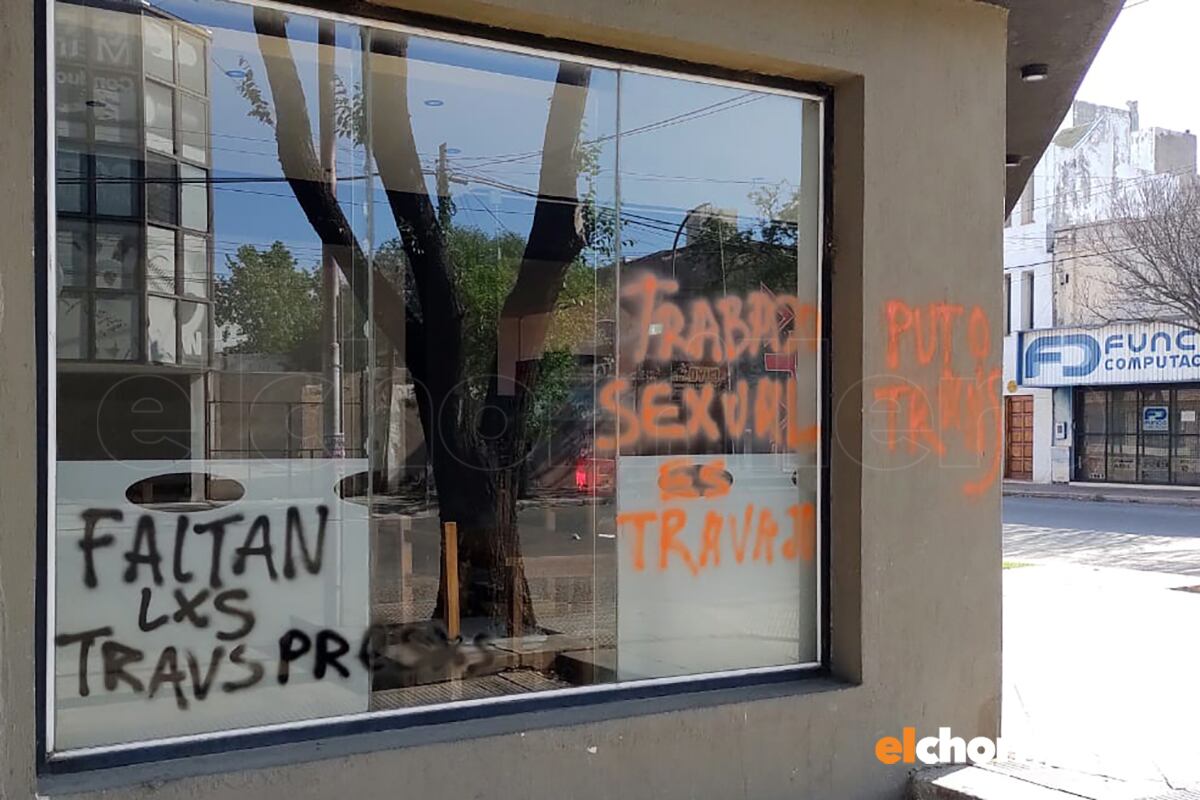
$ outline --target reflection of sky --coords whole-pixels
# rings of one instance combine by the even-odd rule
[[[757,212],[748,195],[757,187],[782,183],[798,186],[800,167],[800,106],[794,99],[708,84],[625,72],[621,80],[621,195],[626,257],[668,248],[686,211],[703,203],[736,214],[743,228]],[[410,38],[408,94],[414,134],[431,196],[439,144],[446,142],[457,222],[492,232],[506,230],[526,235],[532,218],[546,120],[557,64],[553,60],[417,37]],[[270,104],[270,92],[248,6],[204,0],[161,0],[157,5],[182,18],[211,28],[210,78],[217,270],[241,243],[267,246],[277,238],[287,244],[304,267],[317,264],[321,248],[281,173],[272,129],[248,115],[248,102],[238,93],[243,59]],[[599,145],[600,174],[594,179],[597,203],[611,208],[615,195],[616,72],[592,69],[583,137]],[[364,149],[343,138],[338,144],[338,194],[342,207],[364,246],[367,240],[369,201]],[[309,16],[288,14],[291,46],[307,101],[314,138],[317,132],[316,21]],[[337,22],[336,72],[347,87],[362,86],[362,56],[358,27]],[[396,226],[376,181],[374,239],[376,246],[396,236]],[[228,182],[247,178],[278,179],[260,182]]]

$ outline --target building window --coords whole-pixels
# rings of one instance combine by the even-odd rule
[[[1032,175],[1022,193],[1020,199],[1020,203],[1021,225],[1031,224],[1034,220],[1034,197],[1035,199],[1034,183],[1035,179]]]
[[[1035,277],[1034,272],[1031,270],[1021,273],[1021,323],[1022,329],[1029,330],[1035,328]]]
[[[820,466],[822,98],[614,66],[217,0],[101,8],[58,0],[54,19],[57,57],[55,266],[56,430],[48,743],[54,755],[337,717],[404,713],[416,707],[706,675],[810,668],[820,664]]]
[[[1007,274],[1004,276],[1003,293],[1005,332],[1006,335],[1012,332],[1012,307],[1011,287],[1012,283],[1011,276]]]

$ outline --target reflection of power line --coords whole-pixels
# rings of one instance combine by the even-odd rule
[[[583,141],[582,145],[596,144],[622,137],[644,133],[705,117],[761,100],[763,96],[752,92],[745,92],[737,96],[670,117],[625,130]],[[492,159],[467,165],[473,168],[478,168],[522,161],[542,155],[542,149],[498,157],[478,156],[458,156],[455,161],[482,159]]]
[[[476,197],[473,193],[468,192],[464,195],[470,200],[474,200],[476,204],[494,220],[499,228],[501,228],[508,233],[513,233],[493,211],[484,203]]]
[[[1026,264],[1014,265],[1013,270],[1052,264],[1064,261],[1111,256],[1134,251],[1139,249],[1137,245],[1121,248],[1105,249],[1084,253],[1077,253]],[[1200,240],[1200,236],[1180,238],[1179,243],[1188,243]]]
[[[552,202],[573,203],[573,200],[548,197],[541,195],[535,191],[504,182],[467,172],[462,172],[470,180],[504,190],[543,202]],[[653,225],[663,232],[670,234],[674,233],[675,226],[666,221],[643,215],[639,215],[623,208],[621,212],[622,220],[629,219],[636,224]],[[605,205],[599,205],[603,210],[615,211],[615,206]]]
[[[1099,187],[1088,191],[1088,199],[1099,196],[1108,195],[1126,188],[1130,185],[1157,178],[1165,178],[1196,174],[1196,167],[1185,167],[1177,170],[1153,173],[1145,175],[1137,175],[1124,178],[1114,177],[1110,179],[1111,185],[1107,187]],[[1025,211],[1034,211],[1051,207],[1057,204],[1057,199],[1053,197],[1045,202],[1034,204]],[[1013,210],[1013,214],[1021,210],[1019,206]]]
[[[738,179],[734,178],[722,178],[694,175],[675,175],[634,171],[622,168],[620,175],[622,180],[632,180],[716,184],[728,184],[758,186],[776,186],[780,181],[773,181],[763,178]],[[525,170],[506,170],[500,174],[505,174],[536,177],[540,174],[540,169],[533,168]],[[493,172],[480,172],[499,178]],[[483,169],[474,166],[466,167],[472,170]],[[602,175],[608,170],[600,170]]]
[[[292,179],[286,177],[256,176],[207,176],[192,178],[161,176],[148,177],[144,176],[99,176],[91,178],[58,178],[55,183],[62,184],[152,184],[229,184],[252,183],[289,183]],[[368,179],[366,175],[339,177],[339,181],[359,181]],[[312,182],[322,182],[316,178],[301,178],[301,180]]]
[[[120,184],[239,184],[287,183],[287,178],[252,177],[161,178],[141,178],[59,179],[59,184],[85,184],[89,183]],[[478,183],[500,189],[541,202],[577,204],[578,200],[543,196],[535,191],[504,182],[463,172],[468,178]],[[674,226],[664,220],[634,213],[623,208],[621,220],[635,226],[669,235],[674,232]],[[276,198],[282,200],[294,200],[294,195],[269,192],[262,192],[225,185],[213,185],[214,191],[222,191]],[[466,193],[468,197],[475,199],[479,206],[507,231],[512,232],[496,215],[497,213],[532,216],[532,212],[498,210],[494,211],[472,194]],[[367,206],[371,201],[339,200],[341,206]],[[363,180],[367,176],[347,176],[339,181]],[[615,206],[598,204],[597,207],[607,211],[615,211]]]
[[[630,136],[657,130],[737,108],[762,99],[764,94],[748,91],[713,103],[625,130],[583,141],[583,146],[612,140],[618,136]],[[474,162],[469,166],[481,167],[527,160],[542,155],[543,149],[521,152],[471,156],[459,156],[454,160]],[[271,137],[239,137],[229,134],[214,134],[213,136],[222,135],[252,141],[271,142]],[[211,55],[210,60],[224,75],[229,73]],[[357,151],[361,148],[352,148],[350,152]],[[231,78],[236,84],[237,78]],[[432,152],[424,155],[433,156]]]

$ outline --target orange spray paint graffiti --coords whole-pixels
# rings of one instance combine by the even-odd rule
[[[620,513],[615,520],[623,535],[632,535],[632,567],[637,573],[647,570],[647,547],[656,554],[655,565],[659,572],[665,572],[675,563],[679,563],[693,575],[727,564],[762,563],[773,564],[777,557],[783,562],[794,562],[798,559],[811,563],[816,553],[815,508],[813,503],[795,503],[787,509],[787,538],[777,542],[782,532],[780,522],[770,508],[747,503],[742,514],[723,514],[709,509],[704,515],[698,551],[694,552],[678,535],[688,527],[690,521],[687,509],[682,506],[670,506],[660,509]]]
[[[967,314],[963,306],[936,301],[923,307],[912,306],[898,299],[885,302],[883,312],[887,343],[885,356],[888,369],[906,376],[891,378],[873,388],[872,397],[884,409],[887,450],[894,453],[903,441],[908,455],[932,453],[945,458],[953,445],[965,451],[984,472],[963,482],[962,489],[967,497],[978,497],[996,484],[1000,474],[1003,445],[1003,420],[1000,412],[1001,368],[991,362],[991,325],[986,313],[977,305]],[[974,364],[967,374],[954,371],[955,346],[965,340],[965,350]],[[921,366],[936,369],[930,381],[919,380]]]
[[[798,356],[817,353],[820,340],[820,315],[815,306],[790,295],[778,295],[764,289],[742,297],[725,296],[712,303],[702,298],[689,301],[686,314],[671,298],[679,291],[679,282],[645,272],[622,289],[623,307],[630,318],[631,334],[622,344],[626,373],[646,365],[681,364],[687,367],[682,376],[656,380],[653,370],[642,377],[631,375],[610,379],[599,392],[598,405],[607,418],[616,421],[616,434],[598,434],[596,444],[598,451],[610,452],[640,444],[718,442],[724,439],[739,439],[748,433],[774,451],[816,445],[819,432],[814,420],[802,420],[795,366]],[[735,378],[738,363],[743,369],[761,356],[763,363],[745,378]],[[758,376],[764,364],[768,374]]]

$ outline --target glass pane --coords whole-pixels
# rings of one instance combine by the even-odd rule
[[[1190,435],[1173,437],[1174,446],[1173,457],[1173,480],[1175,484],[1200,485],[1200,436]]]
[[[182,95],[180,102],[180,133],[181,147],[180,154],[185,158],[195,161],[207,163],[208,157],[208,104],[187,95]]]
[[[1083,433],[1104,433],[1106,429],[1106,402],[1109,394],[1107,390],[1092,390],[1084,389],[1080,391],[1082,399],[1083,412],[1080,422]]]
[[[133,145],[137,143],[141,111],[139,98],[141,79],[139,70],[140,26],[137,16],[120,11],[94,7],[88,9],[88,23],[91,35],[89,50],[91,58],[91,96],[87,103],[92,110],[93,133],[95,141]]]
[[[148,148],[170,154],[174,152],[174,93],[170,88],[147,80],[145,84],[145,141]]]
[[[367,360],[366,265],[366,153],[351,133],[338,137],[336,168],[345,179],[316,215],[357,240],[358,250],[335,242],[333,269],[342,274],[334,334],[323,332],[322,242],[283,173],[273,130],[255,116],[232,75],[210,86],[203,76],[209,57],[233,71],[244,57],[278,118],[252,16],[245,5],[193,0],[170,4],[171,26],[188,31],[175,53],[179,86],[173,111],[168,88],[151,75],[138,74],[138,97],[149,91],[149,113],[138,110],[138,137],[145,125],[152,155],[146,169],[146,222],[138,225],[128,296],[96,290],[107,332],[84,364],[63,358],[58,367],[57,561],[56,634],[65,637],[55,649],[55,743],[59,750],[219,731],[370,710],[370,673],[356,657],[371,624],[368,508],[364,497],[345,501],[338,492],[340,481],[365,474],[371,371]],[[170,572],[158,586],[147,567],[126,583],[124,554],[136,538],[138,523],[154,524],[160,548],[173,539],[182,506],[189,521],[181,568],[196,577],[189,583]],[[318,64],[311,17],[289,14],[291,57],[305,90],[298,107],[319,135]],[[75,635],[109,626],[105,642],[143,652],[141,662],[125,667],[134,680],[107,686],[98,640],[82,672]],[[349,674],[280,656],[280,641],[291,632],[332,644],[336,638],[355,642],[342,661]],[[117,545],[96,556],[96,586],[83,585],[80,540],[85,509],[120,508],[124,523],[101,520],[97,534],[112,533]],[[137,624],[143,589],[150,594],[143,622],[152,625],[179,591],[193,597],[202,585],[210,589],[205,628],[183,620],[152,627]],[[363,86],[359,28],[338,23],[334,74],[352,95]],[[227,527],[220,590],[210,585],[210,535],[194,529],[234,514],[244,519]],[[235,569],[232,560],[260,516],[269,520],[275,553],[246,558],[245,570]],[[164,652],[176,654],[185,684],[153,678]],[[228,148],[206,154],[207,139],[173,135],[180,126],[191,132],[212,125]],[[138,27],[159,13],[144,3],[118,4]],[[182,158],[199,157],[209,166],[176,174],[171,144]],[[213,305],[140,292],[142,288],[209,296]],[[211,690],[199,700],[191,683],[189,653]],[[327,391],[334,370],[323,362],[338,344],[340,392]],[[209,190],[209,175],[245,180],[217,193]],[[172,268],[170,236],[181,245]],[[280,668],[290,673],[286,687],[278,682]],[[178,202],[181,181],[191,181]]]
[[[132,74],[138,68],[138,51],[140,47],[140,29],[138,16],[100,7],[88,7],[87,22],[91,41],[90,52],[92,65]]]
[[[56,71],[55,93],[56,119],[56,136],[75,139],[85,139],[88,135],[88,124],[91,116],[89,79],[86,66],[61,63]],[[66,35],[59,29],[56,33],[60,53],[65,49],[71,49],[65,41]],[[62,24],[58,21],[55,28]]]
[[[87,326],[86,299],[84,295],[63,294],[59,296],[57,303],[56,342],[57,356],[61,359],[81,359],[87,357]]]
[[[198,297],[207,297],[210,277],[209,256],[209,246],[207,237],[183,234],[183,264],[184,268],[183,283],[183,294]]]
[[[88,213],[88,186],[87,157],[81,153],[70,151],[60,151],[56,157],[56,202],[58,212],[81,213]]]
[[[817,222],[819,142],[816,105],[789,97],[623,72],[621,119],[626,134],[621,139],[622,250],[619,372],[630,384],[617,464],[618,558],[618,671],[621,678],[657,677],[813,661],[817,654],[817,566],[813,540],[817,497]],[[737,543],[754,534],[757,544],[739,555]],[[642,514],[650,515],[640,538],[636,527]],[[757,412],[738,418],[737,405]],[[774,552],[768,539],[777,530],[779,539]]]
[[[1200,434],[1200,389],[1194,388],[1178,388],[1176,392],[1176,407],[1174,420],[1175,432],[1183,434]]]
[[[94,139],[98,142],[118,144],[136,144],[138,136],[138,124],[140,108],[137,88],[141,82],[133,75],[96,71],[92,75],[91,98],[86,102],[92,113]]]
[[[55,49],[56,67],[61,68],[76,64],[86,64],[88,60],[88,53],[90,38],[86,6],[57,3],[54,8],[55,22]]]
[[[1107,476],[1106,467],[1106,438],[1102,435],[1088,435],[1081,438],[1079,444],[1078,464],[1075,479],[1089,481],[1105,481]]]
[[[1122,483],[1137,483],[1137,436],[1130,436],[1113,436],[1109,437],[1108,481]]]
[[[123,296],[97,295],[93,301],[95,312],[94,332],[96,355],[99,360],[131,360],[137,358],[139,330],[138,300],[136,296]]]
[[[1141,410],[1138,391],[1134,390],[1113,390],[1110,396],[1109,419],[1109,431],[1116,434],[1135,434],[1139,431],[1141,423]]]
[[[151,156],[145,161],[146,179],[146,193],[147,213],[149,220],[166,224],[178,224],[178,186],[175,163]]]
[[[177,360],[176,331],[176,300],[152,296],[148,300],[148,334],[147,343],[150,360],[159,363],[173,363]]]
[[[96,214],[108,216],[133,217],[139,213],[138,199],[140,192],[136,173],[137,165],[134,161],[121,157],[97,155],[95,159],[96,179]]]
[[[1139,481],[1145,483],[1168,483],[1170,479],[1170,437],[1165,434],[1143,434],[1142,439],[1142,448],[1139,460]]]
[[[174,82],[173,42],[172,29],[169,24],[148,16],[143,18],[143,60],[146,74],[157,77],[166,82]]]
[[[206,45],[201,37],[180,29],[178,29],[177,63],[179,72],[178,78],[180,85],[194,92],[201,94],[207,94],[207,83],[206,79],[207,71]]]
[[[138,270],[142,255],[141,230],[139,225],[98,221],[95,225],[95,241],[96,259],[95,282],[97,288],[131,290],[137,286]]]
[[[84,287],[88,285],[89,251],[92,239],[91,232],[87,223],[73,220],[61,220],[58,225],[55,254],[58,272],[57,277],[60,286]]]
[[[175,231],[149,226],[147,230],[147,268],[146,287],[148,291],[172,294],[176,293],[176,252]]]
[[[208,334],[207,315],[208,305],[181,301],[178,305],[181,351],[180,363],[191,364],[201,364],[206,362],[206,345],[209,338]]]
[[[184,164],[179,164],[179,171],[181,182],[181,197],[182,207],[181,222],[184,227],[196,230],[208,231],[208,200],[207,171]]]

